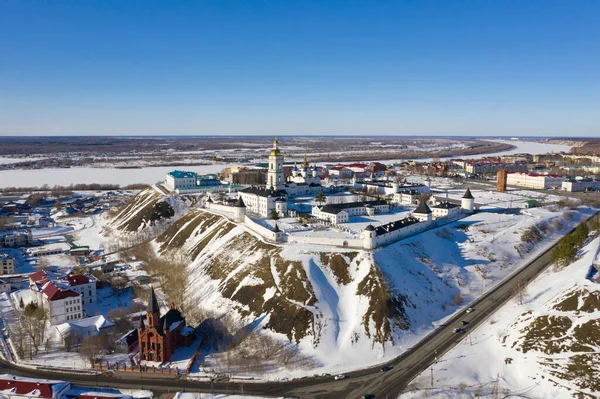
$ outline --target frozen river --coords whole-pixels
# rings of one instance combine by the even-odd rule
[[[152,184],[163,180],[166,173],[176,168],[172,167],[149,167],[137,169],[95,168],[84,167],[80,168],[0,171],[0,187],[34,187],[46,184],[50,186],[59,185],[66,185],[82,183],[118,184],[122,186],[138,183]],[[569,151],[570,147],[566,145],[545,144],[537,142],[502,140],[493,140],[499,142],[511,144],[517,147],[513,150],[487,155],[505,155],[517,153],[525,153],[538,154],[552,152]],[[211,165],[180,167],[186,170],[192,171],[202,174],[217,173],[232,164],[216,164]],[[461,157],[465,159],[482,157],[481,155]],[[399,160],[380,161],[388,164]]]
[[[516,140],[492,140],[486,139],[486,141],[508,144],[516,146],[516,148],[512,150],[498,152],[494,153],[464,156],[454,156],[449,158],[473,159],[480,158],[483,156],[493,156],[517,154],[521,153],[538,154],[565,152],[570,150],[571,146],[567,145],[550,144],[537,142]],[[406,159],[397,159],[393,160],[379,161],[383,163],[394,163],[404,161]],[[431,161],[430,157],[425,159],[418,159],[421,161]]]
[[[150,184],[165,180],[165,174],[177,168],[171,167],[149,167],[137,169],[93,168],[85,167],[77,168],[55,169],[20,170],[0,171],[0,187],[38,187],[46,184],[50,186],[59,185],[67,186],[71,184],[78,184],[82,183],[89,184],[93,183],[106,184],[118,184],[122,186],[139,183]],[[214,164],[210,165],[180,167],[186,170],[204,174],[217,173],[232,165],[226,164]]]

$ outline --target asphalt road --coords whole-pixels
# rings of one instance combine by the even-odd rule
[[[106,387],[136,389],[149,389],[158,394],[180,391],[200,391],[207,392],[302,398],[307,399],[359,399],[364,394],[373,394],[377,398],[396,398],[415,377],[432,366],[438,358],[458,344],[468,344],[468,333],[486,320],[516,294],[519,289],[529,283],[549,265],[552,247],[499,284],[470,305],[476,310],[471,313],[461,312],[417,344],[413,349],[387,364],[393,369],[381,373],[380,366],[348,373],[346,380],[334,381],[332,377],[307,378],[285,382],[269,383],[216,383],[191,381],[173,376],[153,374],[100,375],[65,373],[47,370],[31,370],[13,366],[0,359],[0,365],[8,372],[22,376],[70,380],[74,384],[91,387]],[[453,329],[461,327],[461,320],[469,321],[466,334],[454,333]]]

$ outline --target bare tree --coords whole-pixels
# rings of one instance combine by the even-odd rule
[[[79,344],[81,339],[77,333],[71,330],[63,337],[63,348],[68,352],[72,352],[70,351]]]
[[[3,230],[10,228],[13,225],[14,221],[14,217],[12,216],[8,216],[6,217],[0,217],[0,231]]]
[[[519,305],[523,305],[525,302],[528,296],[527,288],[525,284],[521,281],[519,281],[515,289],[515,295],[517,299],[517,301]]]
[[[45,340],[46,325],[48,320],[48,312],[44,309],[30,302],[26,307],[23,315],[20,319],[20,323],[23,329],[24,333],[28,336],[30,341],[33,346],[34,352],[37,355],[41,346]]]
[[[128,287],[129,281],[125,276],[115,276],[117,277],[112,277],[109,281],[112,287],[114,292],[116,293],[117,297],[121,296],[127,287]]]
[[[38,256],[36,260],[35,270],[42,271],[47,269],[50,265],[50,263],[47,257],[45,256]]]
[[[98,335],[85,337],[81,346],[78,352],[85,356],[92,364],[96,361],[102,359],[106,353],[108,349],[108,339],[107,335],[103,334]]]

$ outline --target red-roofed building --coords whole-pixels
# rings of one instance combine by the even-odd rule
[[[53,380],[35,379],[16,376],[8,374],[4,374],[0,376],[0,395],[9,399],[37,398],[50,399],[60,399],[72,388],[69,382]]]
[[[86,392],[81,394],[76,398],[81,399],[132,399],[132,396],[121,393],[98,392]]]
[[[352,171],[352,172],[357,173],[363,173],[367,171],[369,165],[368,165],[364,163],[352,163],[354,164],[349,164],[344,166]]]
[[[81,291],[81,287],[88,287],[88,284],[83,284],[83,280],[78,278],[72,280],[81,284],[71,286],[70,281],[63,278],[55,279],[50,280],[51,275],[44,271],[40,271],[29,275],[30,284],[30,288],[33,293],[34,302],[48,311],[50,318],[50,322],[54,325],[80,319],[83,317],[84,312]],[[94,303],[95,301],[95,282],[94,284]]]
[[[84,275],[70,274],[60,279],[67,282],[71,290],[76,292],[81,295],[81,301],[83,305],[95,304],[97,295],[96,294],[96,280],[92,277]]]

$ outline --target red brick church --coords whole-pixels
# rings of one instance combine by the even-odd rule
[[[168,312],[161,317],[159,307],[154,290],[152,287],[144,324],[144,317],[140,317],[138,332],[139,360],[143,360],[161,362],[169,362],[174,351],[181,346],[188,346],[194,341],[194,330],[185,324],[185,316],[172,305]]]

